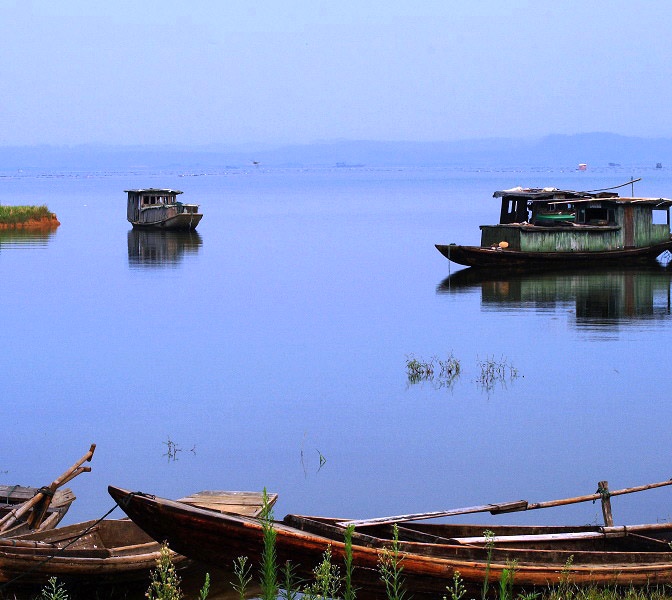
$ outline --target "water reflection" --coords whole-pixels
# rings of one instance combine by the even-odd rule
[[[139,229],[133,229],[128,232],[128,253],[129,265],[133,268],[148,267],[152,268],[163,267],[174,267],[179,265],[186,254],[197,254],[202,244],[202,237],[195,231],[170,231]]]
[[[30,247],[46,247],[58,230],[54,228],[52,229],[29,230],[17,229],[0,229],[0,250],[13,246]]]
[[[446,278],[437,288],[438,294],[456,294],[480,289],[482,310],[511,311],[533,310],[540,312],[566,312],[573,307],[577,327],[612,329],[625,324],[641,324],[651,321],[670,318],[672,269],[660,266],[650,268],[598,270],[560,271],[551,273],[507,274],[469,269],[462,270]]]

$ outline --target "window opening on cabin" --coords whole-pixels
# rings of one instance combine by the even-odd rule
[[[500,215],[500,224],[505,224],[520,223],[528,221],[529,216],[528,214],[527,201],[525,198],[507,197],[503,197]]]
[[[577,212],[577,217],[576,222],[578,223],[592,225],[612,225],[616,223],[615,208],[595,207],[586,206],[588,207],[580,207]]]
[[[665,209],[652,209],[652,224],[668,225],[670,224],[669,211],[666,207]]]

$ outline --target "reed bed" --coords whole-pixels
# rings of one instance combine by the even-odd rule
[[[14,206],[0,205],[0,224],[14,225],[31,221],[51,220],[56,218],[55,214],[49,211],[47,205],[35,206]]]

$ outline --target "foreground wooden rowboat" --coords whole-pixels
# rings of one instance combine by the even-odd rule
[[[42,532],[35,532],[7,539],[0,539],[0,583],[11,583],[19,588],[43,585],[50,577],[57,577],[61,582],[83,586],[97,586],[114,583],[148,582],[150,571],[155,568],[160,554],[161,544],[148,535],[129,519],[89,521]],[[253,492],[226,492],[204,491],[176,501],[185,506],[199,507],[211,512],[230,511],[257,517],[262,509],[262,494]],[[171,551],[172,562],[179,569],[191,566],[191,561],[181,555]],[[271,495],[268,500],[271,506],[277,499],[277,495]]]
[[[578,585],[591,584],[599,586],[672,584],[672,524],[656,524],[631,527],[525,527],[416,524],[397,523],[403,556],[403,573],[408,590],[414,595],[444,593],[455,572],[459,572],[468,587],[475,589],[482,584],[487,567],[492,581],[499,579],[504,571],[516,560],[515,585],[526,589],[557,584],[565,577]],[[211,512],[138,492],[133,493],[110,485],[109,492],[129,516],[154,539],[167,539],[171,548],[193,559],[220,567],[228,567],[238,556],[246,556],[255,562],[259,561],[263,546],[262,524],[259,519]],[[288,515],[284,520],[274,522],[278,565],[288,560],[297,565],[300,576],[309,577],[327,548],[331,547],[334,562],[342,563],[345,552],[343,540],[344,528],[334,519]],[[384,597],[385,591],[378,572],[378,564],[382,551],[391,545],[393,524],[382,523],[354,530],[352,550],[354,569],[353,580],[361,596]],[[494,539],[489,566],[486,529],[493,531]]]
[[[13,538],[0,540],[0,582],[5,583],[15,580],[18,586],[43,585],[52,576],[65,583],[75,582],[82,585],[147,580],[150,570],[156,567],[156,562],[160,555],[160,544],[150,537],[131,521],[125,520],[115,520],[89,521],[44,532],[26,534]],[[187,561],[185,557],[172,553],[172,559],[177,568],[186,566]]]
[[[72,491],[68,488],[64,488],[55,491],[40,523],[35,526],[34,531],[47,531],[54,528],[61,521],[76,498]],[[18,508],[35,498],[41,489],[33,487],[14,485],[0,485],[0,520],[8,516]],[[29,522],[30,512],[25,517],[11,523],[8,528],[0,533],[0,537],[9,537],[22,534],[31,530]]]

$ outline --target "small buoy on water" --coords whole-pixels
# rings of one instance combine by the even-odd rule
[[[509,244],[508,242],[504,241],[500,241],[498,245],[499,247],[503,249],[508,248]]]

